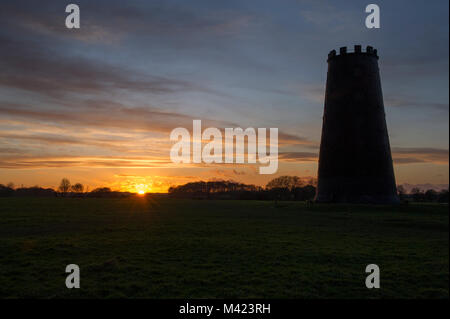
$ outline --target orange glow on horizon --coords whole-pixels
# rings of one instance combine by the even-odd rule
[[[146,184],[136,184],[138,185],[134,185],[134,189],[133,191],[140,195],[143,195],[150,192],[151,190],[151,189],[150,185]]]
[[[151,193],[167,193],[170,186],[174,184],[182,184],[180,183],[175,183],[169,178],[163,176],[157,175],[149,175],[127,174],[122,175],[116,174],[114,180],[111,180],[104,184],[106,184],[109,182],[112,187],[110,188],[118,189],[119,191],[126,192],[135,193],[141,195]]]

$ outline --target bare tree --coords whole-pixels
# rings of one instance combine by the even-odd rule
[[[79,183],[77,183],[71,186],[71,190],[76,193],[82,193],[84,189],[84,188],[83,184]]]
[[[59,188],[58,188],[61,193],[65,194],[70,190],[71,186],[70,182],[67,178],[63,178],[61,181]]]

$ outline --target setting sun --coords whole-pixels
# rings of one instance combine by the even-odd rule
[[[138,184],[134,187],[137,194],[142,195],[143,195],[150,192],[150,185],[146,184]]]

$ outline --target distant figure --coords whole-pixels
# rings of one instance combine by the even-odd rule
[[[338,55],[334,49],[328,54],[328,69],[323,120],[322,135],[320,149],[317,190],[315,200],[319,202],[366,203],[392,204],[400,202],[397,193],[383,101],[379,71],[377,51],[368,45],[366,51],[362,52],[360,45],[356,45],[353,53],[348,52],[346,47],[341,47]]]

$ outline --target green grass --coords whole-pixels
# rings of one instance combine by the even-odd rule
[[[265,298],[449,298],[449,218],[448,205],[371,206],[319,205],[309,208],[300,202],[284,202],[275,208],[273,202],[247,201],[206,201],[141,198],[114,199],[24,198],[0,198],[0,298],[123,298]],[[81,289],[66,289],[65,284],[65,266],[72,263],[79,264],[81,271]],[[381,272],[381,288],[368,290],[365,286],[365,266],[372,263],[379,265]]]

